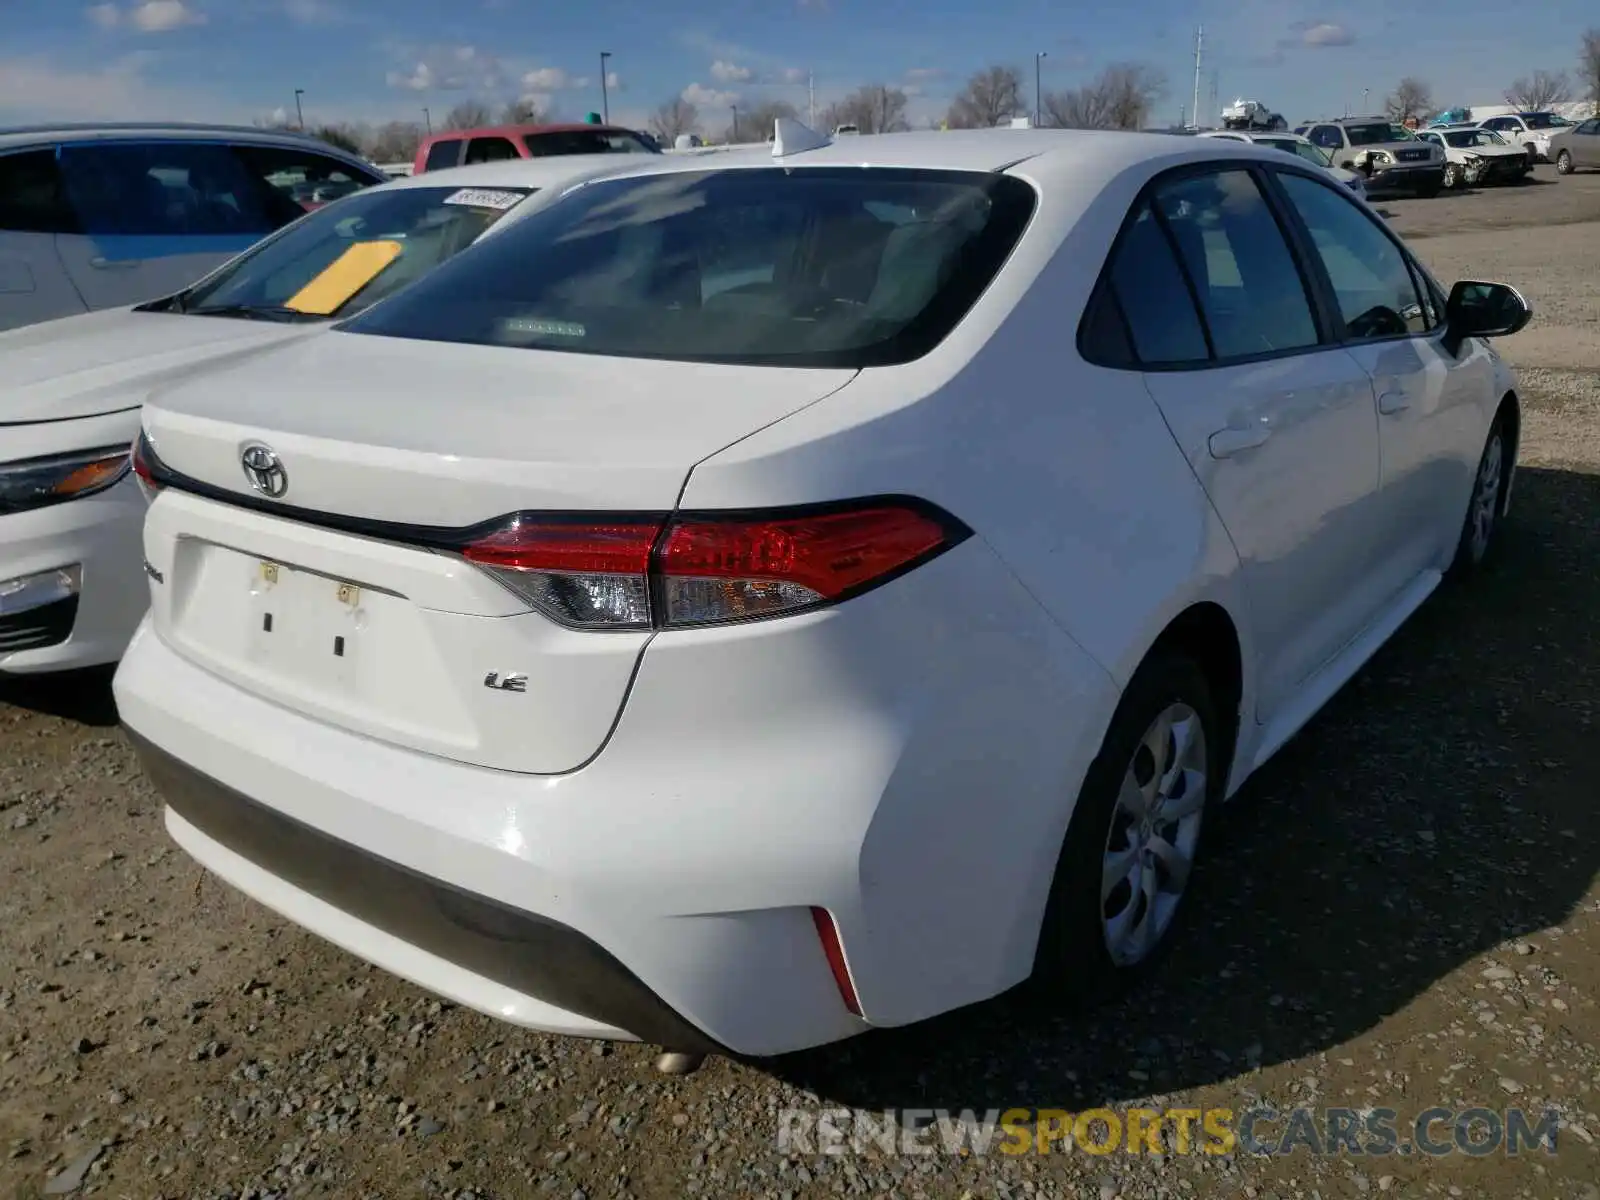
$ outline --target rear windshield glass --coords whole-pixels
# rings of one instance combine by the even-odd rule
[[[602,153],[659,153],[658,149],[631,131],[571,130],[527,134],[522,139],[531,157]]]
[[[361,192],[308,215],[276,237],[261,243],[166,306],[191,313],[241,306],[262,309],[289,308],[311,316],[350,315],[427,273],[471,244],[485,230],[530,193],[528,188],[397,187]]]
[[[1357,124],[1344,126],[1350,146],[1376,145],[1398,140],[1391,126],[1386,123]]]
[[[591,182],[496,235],[494,249],[464,254],[392,301],[341,326],[352,332],[451,342],[634,357],[789,366],[867,366],[909,361],[936,346],[974,303],[1015,245],[1034,208],[1033,188],[1012,176],[966,172],[815,167],[734,169],[666,173]]]

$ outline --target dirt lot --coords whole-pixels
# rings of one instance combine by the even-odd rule
[[[1523,369],[1528,417],[1523,469],[1498,568],[1475,587],[1443,592],[1259,778],[1222,821],[1216,854],[1195,881],[1188,935],[1151,988],[1095,1019],[1043,1019],[1007,1001],[835,1049],[754,1067],[717,1061],[684,1080],[654,1075],[647,1050],[528,1036],[435,1000],[295,931],[202,873],[163,836],[160,807],[116,729],[104,679],[0,691],[0,1197],[37,1196],[60,1170],[83,1174],[83,1191],[130,1198],[653,1196],[1152,1197],[1516,1196],[1600,1200],[1600,930],[1596,599],[1600,578],[1600,346],[1595,278],[1600,176],[1386,207],[1442,278],[1497,276],[1522,284],[1540,313],[1535,326],[1502,348]],[[1242,1109],[1255,1102],[1397,1109],[1401,1126],[1427,1107],[1560,1110],[1557,1153],[1377,1157],[1088,1155],[833,1157],[776,1151],[777,1110],[807,1106],[1084,1109],[1095,1105]]]

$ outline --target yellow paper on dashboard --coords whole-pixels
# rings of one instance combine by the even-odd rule
[[[287,302],[286,307],[312,315],[330,316],[401,256],[404,248],[399,241],[362,241],[351,246]]]

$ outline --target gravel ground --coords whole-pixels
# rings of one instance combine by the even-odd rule
[[[1523,284],[1540,318],[1502,349],[1522,370],[1528,409],[1524,468],[1497,569],[1470,589],[1445,589],[1220,818],[1214,855],[1194,882],[1186,936],[1154,982],[1119,1009],[1077,1019],[1042,1017],[1009,998],[912,1029],[755,1067],[718,1061],[681,1080],[653,1074],[648,1050],[531,1036],[441,1002],[293,929],[202,873],[164,837],[160,806],[119,733],[103,676],[0,689],[0,1197],[79,1192],[145,1198],[642,1196],[1158,1197],[1511,1196],[1600,1200],[1600,908],[1595,594],[1600,547],[1600,393],[1592,241],[1600,216],[1600,175],[1388,207],[1443,279],[1486,275]],[[1083,1109],[1097,1105],[1242,1109],[1257,1102],[1398,1109],[1402,1123],[1428,1106],[1557,1109],[1564,1117],[1556,1154],[1420,1157],[1034,1155],[837,1157],[776,1150],[777,1110],[805,1106]]]

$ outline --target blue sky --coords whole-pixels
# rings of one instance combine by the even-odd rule
[[[424,106],[437,116],[468,95],[499,103],[532,92],[573,118],[600,107],[600,50],[610,51],[612,117],[639,123],[663,100],[687,92],[709,124],[725,125],[728,106],[781,95],[805,110],[807,72],[814,74],[818,107],[864,82],[906,87],[919,121],[940,114],[967,74],[994,61],[1017,64],[1032,87],[1034,54],[1044,51],[1044,90],[1072,86],[1112,60],[1138,60],[1165,71],[1170,84],[1158,115],[1175,121],[1193,96],[1193,27],[1205,25],[1207,48],[1201,86],[1202,111],[1209,119],[1214,75],[1219,104],[1237,95],[1263,100],[1293,119],[1360,105],[1366,88],[1372,109],[1404,73],[1427,78],[1439,103],[1500,103],[1500,92],[1518,74],[1573,67],[1580,29],[1598,20],[1581,0],[1541,0],[1536,19],[1503,21],[1506,12],[1533,12],[1483,0],[1458,0],[1440,20],[1432,3],[1410,11],[1383,1],[1152,0],[1073,6],[1038,0],[741,0],[286,0],[7,0],[0,51],[0,125],[40,119],[158,119],[245,120],[293,109],[295,88],[303,88],[306,122],[421,120]]]

